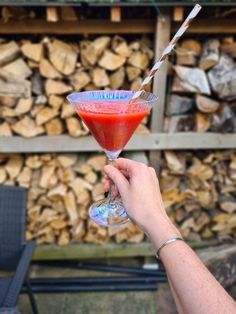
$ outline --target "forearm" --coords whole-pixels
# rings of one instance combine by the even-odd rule
[[[176,241],[166,246],[161,250],[160,255],[162,261],[164,265],[173,290],[175,291],[174,296],[178,303],[177,305],[178,311],[180,307],[182,313],[200,314],[209,314],[222,313],[227,314],[236,313],[236,306],[233,300],[207,269],[189,246],[184,241]],[[165,219],[154,227],[154,220],[148,234],[156,250],[160,247],[161,244],[169,238],[177,235],[175,227],[170,223],[166,223]]]

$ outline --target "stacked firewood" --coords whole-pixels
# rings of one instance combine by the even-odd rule
[[[163,198],[166,209],[171,218],[179,227],[184,237],[190,240],[198,241],[214,237],[218,237],[219,239],[232,238],[236,237],[236,153],[231,151],[201,152],[180,152],[166,151],[160,180]]]
[[[88,218],[88,208],[91,203],[104,197],[104,192],[102,180],[102,172],[106,161],[104,155],[88,155],[90,156],[71,154],[57,154],[23,155],[17,154],[3,155],[0,155],[0,184],[11,185],[18,185],[28,189],[28,195],[27,230],[26,235],[27,239],[36,239],[38,244],[52,244],[64,245],[75,242],[100,243],[105,243],[112,240],[118,243],[125,241],[136,243],[144,240],[144,235],[134,224],[129,224],[123,228],[112,228],[110,229],[98,226]]]
[[[226,37],[220,40],[218,39],[210,39],[201,42],[193,39],[189,39],[182,41],[176,50],[176,56],[170,79],[172,87],[167,98],[166,110],[165,129],[166,132],[174,132],[189,131],[204,132],[208,131],[219,132],[236,132],[236,42],[233,37]]]
[[[79,41],[70,43],[54,38],[44,38],[39,42],[33,42],[28,40],[14,41],[1,41],[0,46],[0,136],[19,135],[25,137],[32,137],[45,134],[52,136],[66,133],[74,137],[82,136],[88,134],[88,130],[75,115],[72,107],[65,99],[66,95],[73,91],[84,91],[103,89],[126,89],[136,90],[140,85],[153,58],[152,44],[148,38],[144,37],[130,42],[119,36],[101,36],[92,40],[87,38]],[[141,131],[148,132],[144,126]]]

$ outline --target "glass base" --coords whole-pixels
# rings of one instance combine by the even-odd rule
[[[92,220],[96,223],[102,226],[118,226],[123,225],[129,222],[129,218],[121,201],[117,200],[116,200],[110,204],[109,203],[107,199],[103,199],[91,205],[89,209],[89,215]]]

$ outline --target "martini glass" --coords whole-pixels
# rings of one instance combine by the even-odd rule
[[[103,90],[101,91],[75,92],[66,97],[74,107],[75,111],[88,127],[96,140],[106,153],[109,164],[113,164],[141,121],[150,111],[152,107],[157,101],[157,97],[152,94],[147,92],[143,92],[140,97],[132,103],[129,102],[135,92],[131,91],[124,91],[120,90],[108,91]],[[113,193],[113,185],[111,181],[111,187],[107,198],[99,201],[91,205],[89,209],[89,217],[98,224],[104,226],[115,226],[124,224],[128,222],[129,218],[120,199],[114,198]]]

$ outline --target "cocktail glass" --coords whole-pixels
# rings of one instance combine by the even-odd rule
[[[157,101],[157,97],[152,94],[147,92],[143,92],[140,97],[131,104],[130,101],[135,92],[131,91],[115,90],[109,91],[101,90],[103,91],[74,92],[67,97],[77,113],[87,126],[96,140],[106,153],[109,164],[113,164],[141,121],[150,111],[152,107]],[[89,214],[92,220],[98,224],[104,226],[115,226],[127,223],[129,218],[121,201],[113,196],[113,186],[111,182],[111,187],[107,198],[94,203],[89,207]]]

